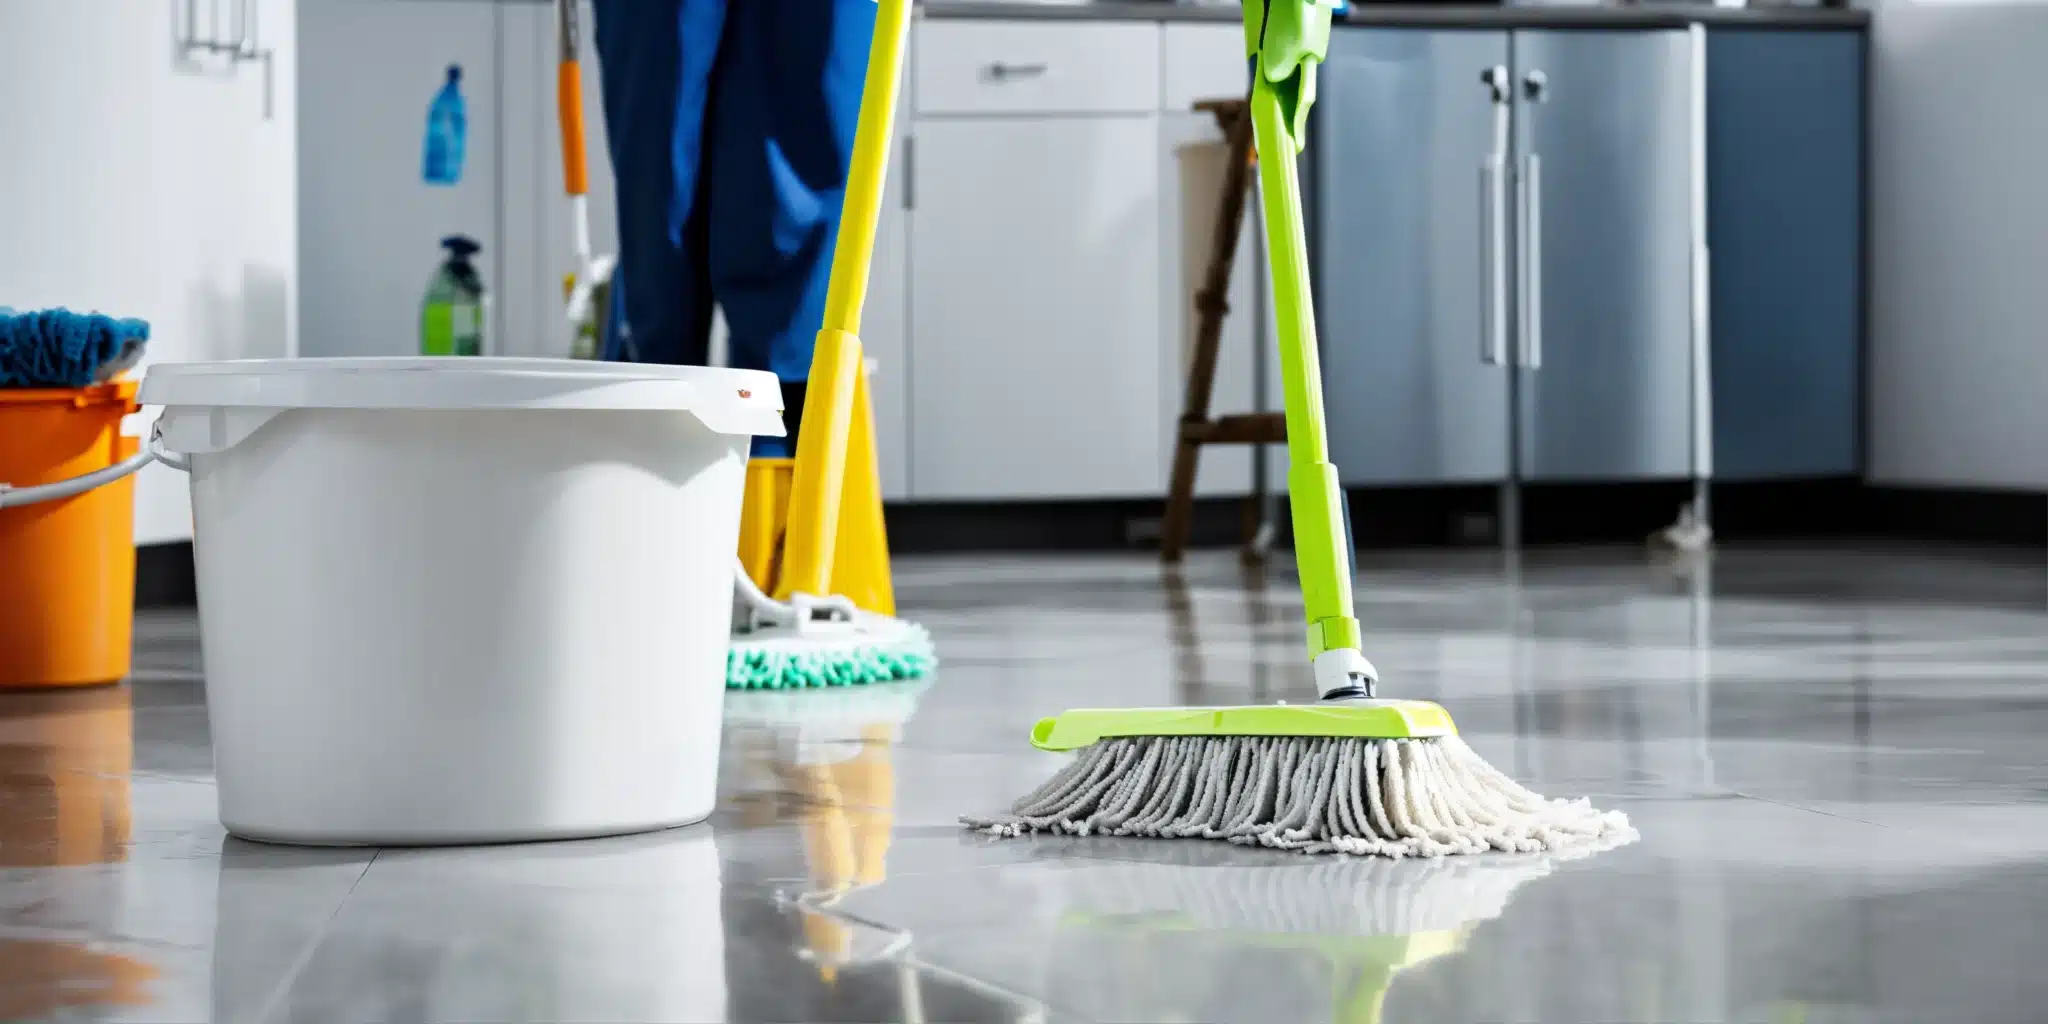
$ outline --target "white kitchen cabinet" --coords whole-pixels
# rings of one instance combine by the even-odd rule
[[[912,350],[910,404],[912,493],[921,500],[983,500],[1155,496],[1163,492],[1160,129],[1156,114],[1081,117],[1027,116],[919,120],[916,126],[910,240],[915,275],[909,303]]]
[[[327,0],[299,5],[298,130],[300,198],[300,353],[307,356],[403,355],[417,352],[419,304],[442,255],[440,238],[461,233],[481,242],[480,268],[495,297],[504,291],[500,180],[497,170],[499,123],[493,112],[498,86],[498,56],[494,43],[501,5],[458,0],[416,0],[402,4],[364,0]],[[430,186],[421,179],[422,142],[428,108],[451,65],[460,65],[469,124],[463,180],[451,187]],[[495,352],[503,331],[494,310],[486,343]]]

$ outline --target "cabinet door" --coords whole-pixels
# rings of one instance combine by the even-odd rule
[[[495,35],[499,6],[458,0],[419,0],[402,4],[365,0],[301,4],[299,67],[300,352],[306,356],[404,355],[418,352],[419,302],[442,256],[439,240],[446,235],[467,234],[483,245],[479,263],[495,307],[507,289],[523,292],[526,280],[507,281],[500,231],[499,124],[493,113],[498,85]],[[446,188],[421,180],[422,141],[427,111],[451,64],[460,65],[468,122],[463,180]],[[501,351],[502,327],[495,308],[487,322],[487,352]]]
[[[1521,476],[1534,481],[1597,481],[1686,477],[1692,468],[1692,192],[1695,172],[1691,45],[1686,31],[1528,31],[1515,33],[1517,194],[1520,227],[1518,336]]]
[[[1721,480],[1843,476],[1859,473],[1862,412],[1861,353],[1864,33],[1853,31],[1780,32],[1763,29],[1713,29],[1708,37],[1708,230],[1715,261],[1712,284],[1714,477]]]
[[[1487,228],[1505,220],[1505,156],[1493,94],[1481,75],[1509,64],[1506,33],[1347,27],[1332,40],[1309,145],[1315,262],[1325,394],[1333,460],[1347,484],[1401,484],[1498,481],[1509,473],[1508,372],[1496,320],[1504,314],[1505,235]]]
[[[911,365],[912,487],[918,499],[976,500],[1157,495],[1163,491],[1159,300],[1160,273],[1158,119],[1150,116],[925,119],[915,125],[910,240],[915,277],[909,304],[916,353]]]

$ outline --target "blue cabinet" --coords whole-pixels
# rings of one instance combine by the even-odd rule
[[[1715,455],[1714,478],[1724,481],[1851,476],[1861,470],[1864,261],[1865,34],[1851,30],[1712,29],[1707,35],[1707,195]]]

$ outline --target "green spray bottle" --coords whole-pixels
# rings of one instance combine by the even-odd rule
[[[428,356],[474,356],[481,355],[485,330],[486,290],[472,259],[480,250],[480,245],[469,237],[457,235],[444,238],[441,243],[448,254],[430,282],[421,308],[420,352]]]

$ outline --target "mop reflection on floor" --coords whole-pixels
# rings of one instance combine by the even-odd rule
[[[918,961],[910,932],[846,912],[840,905],[844,896],[885,882],[895,803],[894,750],[930,681],[914,681],[832,689],[731,691],[725,700],[730,742],[738,748],[742,794],[736,797],[743,823],[757,827],[795,816],[803,835],[808,878],[777,897],[801,916],[804,947],[800,952],[827,985],[836,985],[843,973],[876,965],[895,971],[899,1018],[913,1023],[927,1020],[924,978],[929,975],[1014,1009],[1017,1021],[1043,1020],[1043,1007],[975,979]],[[798,803],[793,814],[785,814],[785,800]]]
[[[896,939],[877,936],[874,942],[857,941],[869,932],[823,911],[847,892],[883,882],[894,817],[895,789],[893,750],[930,681],[798,691],[770,690],[733,691],[726,698],[726,719],[741,753],[741,772],[754,782],[740,801],[743,821],[759,825],[782,818],[781,801],[798,801],[795,816],[802,830],[809,877],[801,892],[793,895],[802,916],[807,955],[829,983],[846,964],[889,956]]]
[[[1218,1006],[1241,1003],[1247,991],[1270,995],[1274,1014],[1309,1019],[1327,1011],[1332,1021],[1378,1024],[1395,978],[1418,965],[1462,952],[1476,928],[1504,914],[1517,889],[1554,871],[1559,863],[1602,851],[1582,847],[1565,853],[1461,859],[1320,861],[1311,863],[1109,862],[1063,874],[1057,888],[1065,905],[1054,933],[1053,982],[1058,991],[1102,994],[1111,1002],[1076,1008],[1092,1016],[1123,1019],[1194,1019]],[[1289,997],[1325,992],[1326,1010]],[[1161,973],[1160,964],[1182,964],[1185,970]],[[1161,844],[1144,843],[1148,855]]]

